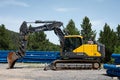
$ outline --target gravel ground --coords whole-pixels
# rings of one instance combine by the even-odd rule
[[[4,64],[0,63],[0,80],[113,80],[113,78],[106,75],[106,71],[105,69],[95,70],[63,70],[51,71],[53,70],[44,71],[43,68],[45,65],[43,64],[39,64],[25,63],[16,63],[15,68],[13,69],[6,69],[8,65],[9,64]]]

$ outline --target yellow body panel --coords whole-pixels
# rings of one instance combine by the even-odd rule
[[[84,53],[89,57],[101,57],[101,55],[98,51],[97,49],[97,45],[95,44],[84,44],[79,47],[73,50],[73,52],[77,54],[78,53]]]
[[[72,51],[76,54],[84,53],[89,57],[101,57],[102,56],[100,52],[98,52],[98,48],[97,44],[82,44],[82,45]],[[77,38],[78,37],[82,39],[83,39],[83,37],[79,35],[68,35],[64,37],[67,38],[68,36],[68,38],[72,37],[76,37]]]

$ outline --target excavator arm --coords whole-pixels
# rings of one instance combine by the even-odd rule
[[[64,23],[57,21],[42,21],[28,22],[24,21],[20,27],[19,38],[19,48],[17,52],[12,52],[8,53],[7,59],[9,67],[8,65],[8,68],[13,68],[15,63],[18,59],[23,58],[25,55],[26,50],[27,46],[27,43],[28,39],[27,39],[30,33],[36,32],[47,31],[52,31],[53,29],[54,32],[58,37],[59,38],[61,47],[63,47],[64,43],[64,36],[69,34],[66,33],[68,32],[64,30],[64,32],[59,28],[64,25],[62,24]],[[34,27],[28,27],[27,24],[33,24],[31,23],[38,24],[42,24],[40,26]]]

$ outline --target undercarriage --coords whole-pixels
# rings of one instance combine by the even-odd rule
[[[96,60],[55,60],[55,61],[50,64],[50,65],[45,67],[44,70],[49,70],[47,69],[55,70],[68,69],[99,69],[101,66],[100,62]]]

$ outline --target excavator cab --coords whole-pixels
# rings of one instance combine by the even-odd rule
[[[103,45],[91,43],[92,42],[86,43],[88,44],[83,43],[83,37],[79,35],[67,35],[69,36],[65,36],[64,39],[64,44],[61,54],[62,59],[97,59],[103,57],[104,57],[105,52],[104,47]]]
[[[63,52],[70,52],[77,48],[78,47],[82,45],[82,38],[77,36],[67,36],[66,38],[65,36],[64,47]]]
[[[64,59],[76,58],[78,56],[74,56],[77,54],[73,53],[73,50],[77,48],[83,44],[83,37],[79,35],[67,35],[69,36],[65,36],[64,39],[64,45],[62,50],[61,57]]]

